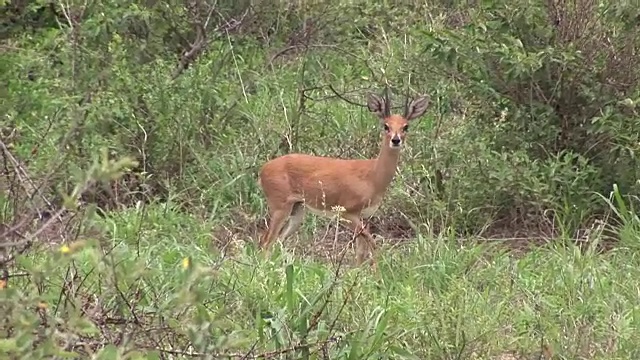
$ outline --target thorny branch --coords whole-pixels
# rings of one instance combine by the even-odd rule
[[[275,60],[289,52],[298,49],[302,47],[309,48],[337,48],[337,46],[332,44],[294,44],[296,45],[291,45],[284,48],[278,51],[273,55],[271,57],[268,64],[272,65]]]
[[[4,158],[8,160],[11,164],[16,176],[23,188],[25,193],[32,196],[36,196],[43,201],[47,208],[51,209],[53,206],[51,202],[42,194],[40,187],[36,186],[34,182],[29,176],[26,170],[22,164],[11,152],[6,144],[0,139],[0,150]]]
[[[328,87],[331,92],[339,99],[352,105],[361,107],[366,108],[367,106],[366,104],[362,104],[351,100],[345,97],[344,94],[339,93],[333,86],[334,85],[329,84]]]
[[[47,218],[47,220],[34,231],[28,234],[23,234],[23,229],[35,219],[44,219],[41,209],[44,208],[51,210],[55,207],[42,193],[40,187],[36,185],[21,162],[12,154],[8,146],[0,138],[0,152],[6,163],[11,164],[9,166],[22,187],[24,192],[30,200],[36,197],[40,200],[40,204],[36,203],[32,210],[18,222],[11,225],[0,224],[0,271],[3,271],[0,275],[0,287],[6,287],[9,276],[8,271],[6,268],[7,264],[14,260],[16,256],[23,253],[31,247],[36,239],[56,222],[64,225],[63,216],[67,210],[63,207]],[[84,192],[92,184],[89,182],[79,189],[78,196]],[[65,235],[61,234],[63,241],[67,241]],[[9,171],[8,167],[5,172]]]
[[[328,84],[327,87],[334,95],[334,97],[336,97],[343,101],[355,106],[366,108],[367,106],[366,104],[362,104],[349,99],[345,95],[345,93],[341,93],[336,90],[331,84]],[[389,106],[389,110],[394,109],[406,109],[406,104],[408,104],[409,102],[408,90],[407,93],[407,97],[403,105],[399,106],[392,106],[390,101],[386,104]]]
[[[207,31],[213,13],[216,12],[222,19],[221,24],[213,31],[218,34],[226,33],[240,26],[247,15],[249,11],[248,9],[244,12],[240,19],[235,19],[225,20],[212,4],[209,9],[204,22],[200,12],[202,5],[200,0],[194,1],[188,1],[187,5],[191,18],[191,26],[195,29],[196,35],[194,42],[190,44],[190,48],[183,53],[176,68],[171,75],[171,79],[174,80],[182,74],[197,58],[204,50],[208,43]]]
[[[0,240],[3,240],[0,244],[0,268],[2,269],[3,275],[0,280],[2,280],[2,287],[5,287],[9,277],[6,265],[14,259],[16,255],[23,253],[32,245],[34,239],[54,222],[58,219],[61,214],[57,214],[49,219],[45,225],[29,236],[25,236],[21,234],[20,230],[33,220],[37,215],[38,210],[34,210],[15,224],[10,225],[0,224]],[[9,164],[16,178],[23,188],[24,192],[31,197],[38,195],[47,206],[51,209],[51,203],[40,193],[39,189],[30,178],[22,165],[11,152],[5,142],[0,139],[0,151],[5,162],[5,166]],[[9,249],[14,250],[11,255]],[[41,207],[37,206],[34,208],[39,209]],[[4,171],[9,172],[8,168]]]
[[[286,348],[253,355],[244,353],[230,353],[212,354],[197,352],[193,352],[177,350],[164,349],[150,348],[150,350],[156,350],[166,354],[177,355],[192,357],[224,358],[229,359],[233,358],[244,359],[269,359],[281,355],[298,351],[310,347],[322,348],[330,344],[335,344],[340,342],[347,336],[352,333],[348,333],[344,335],[332,337],[326,340],[320,341],[310,344],[299,344]]]

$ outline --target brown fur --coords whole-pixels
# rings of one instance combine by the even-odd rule
[[[380,204],[389,185],[393,179],[398,164],[401,148],[406,136],[406,127],[410,121],[423,115],[428,105],[428,100],[425,96],[413,101],[406,107],[405,116],[388,114],[388,102],[375,95],[370,95],[368,103],[369,110],[379,117],[383,126],[381,147],[378,157],[374,159],[340,159],[299,154],[289,154],[274,159],[264,164],[260,172],[259,182],[265,195],[270,214],[269,227],[260,240],[260,246],[267,249],[278,236],[285,238],[298,229],[304,217],[305,207],[315,212],[330,216],[335,213],[335,207],[341,207],[340,216],[348,221],[344,224],[359,235],[356,239],[356,248],[357,260],[359,264],[363,263],[365,255],[371,255],[375,248],[374,238],[362,225],[362,215],[370,216]],[[391,146],[392,138],[400,139],[399,146]]]

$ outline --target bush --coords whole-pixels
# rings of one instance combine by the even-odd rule
[[[528,291],[534,287],[552,309],[570,306],[577,291],[598,305],[565,316],[562,330],[547,323],[551,337],[575,340],[590,316],[625,317],[603,304],[630,301],[624,293],[612,300],[611,290],[626,291],[619,283],[587,288],[578,270],[592,266],[623,283],[628,275],[619,266],[636,260],[627,253],[599,259],[591,242],[586,252],[553,248],[531,254],[519,263],[528,275],[515,279],[510,256],[490,254],[495,263],[477,263],[485,248],[457,249],[442,240],[473,235],[529,239],[543,235],[571,240],[589,231],[602,238],[605,224],[632,249],[636,232],[638,132],[640,10],[628,3],[590,0],[553,1],[527,0],[468,2],[443,1],[398,5],[314,2],[292,3],[190,1],[170,3],[33,3],[0,1],[0,94],[2,173],[0,177],[0,236],[6,239],[0,261],[1,308],[11,315],[0,329],[4,340],[0,345],[16,356],[62,356],[70,352],[114,358],[135,349],[142,358],[159,349],[174,355],[210,352],[308,356],[313,350],[337,357],[363,358],[392,354],[398,358],[471,357],[474,351],[489,356],[508,345],[487,337],[482,327],[501,328],[515,316],[532,336],[513,335],[529,351],[542,342],[529,324],[533,315],[545,318],[544,311],[517,310],[495,298],[524,299],[533,308],[542,301]],[[388,270],[380,283],[358,282],[360,271],[343,271],[314,260],[295,262],[286,251],[260,259],[251,246],[266,208],[255,177],[266,160],[292,151],[356,159],[375,156],[379,146],[379,122],[364,109],[364,94],[390,88],[395,111],[399,111],[406,97],[426,92],[433,102],[425,118],[413,126],[397,177],[372,225],[388,241],[418,238],[408,247],[385,257]],[[612,335],[626,336],[618,350],[601,350],[601,357],[633,353],[635,323],[628,321],[618,335],[605,324],[594,325],[590,333],[600,342]],[[333,252],[340,235],[331,221],[324,236],[312,219],[304,225],[314,233],[300,251]],[[545,256],[572,264],[564,294],[553,278],[560,266],[544,263]],[[475,320],[469,331],[482,345],[470,350],[457,308]],[[424,329],[410,317],[431,317],[440,314],[433,329]],[[487,318],[486,310],[505,305],[504,318]],[[485,294],[486,282],[496,282],[498,290]],[[410,296],[416,292],[431,296],[427,302]],[[543,287],[550,281],[565,298]],[[367,299],[365,303],[349,302],[356,294]],[[523,288],[515,290],[501,285],[519,282]],[[470,268],[487,275],[469,276]],[[427,235],[440,239],[429,245]],[[486,307],[468,307],[478,301]]]

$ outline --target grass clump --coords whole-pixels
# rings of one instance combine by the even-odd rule
[[[0,2],[0,77],[0,353],[10,358],[172,359],[176,358],[393,359],[634,359],[638,353],[638,200],[638,123],[637,9],[629,4],[600,1],[551,3],[538,0],[497,1],[462,7],[452,1],[396,5],[375,4],[210,2],[197,0],[186,3],[52,3]],[[308,216],[298,235],[266,253],[255,248],[266,208],[255,178],[262,163],[279,155],[296,152],[344,158],[372,158],[379,150],[379,122],[364,109],[365,94],[389,88],[393,104],[426,92],[434,102],[423,120],[412,125],[398,171],[379,212],[369,222],[381,245],[377,272],[353,266],[349,239],[334,222]]]
[[[0,294],[9,323],[20,324],[2,346],[11,356],[61,356],[61,351],[107,358],[119,357],[152,356],[256,356],[263,354],[286,358],[427,358],[494,359],[552,353],[561,358],[629,359],[637,352],[639,262],[632,249],[622,248],[600,255],[594,248],[550,243],[515,257],[499,244],[458,243],[450,239],[418,236],[416,240],[392,248],[381,248],[378,272],[350,266],[348,257],[343,263],[296,256],[289,247],[276,245],[270,255],[255,251],[253,243],[220,250],[210,248],[212,222],[199,220],[161,203],[96,220],[95,225],[110,228],[111,237],[85,240],[36,255],[21,257],[19,264],[31,277],[17,277]],[[103,347],[107,343],[118,343],[118,348]],[[35,338],[30,332],[40,328]]]

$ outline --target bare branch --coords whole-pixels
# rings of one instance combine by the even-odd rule
[[[341,94],[330,84],[329,83],[328,87],[334,94],[335,96],[344,101],[352,105],[353,105],[365,108],[367,107],[367,105],[352,101],[353,100],[348,99],[342,94]]]
[[[149,350],[155,350],[166,354],[177,355],[192,357],[225,358],[228,359],[234,358],[243,359],[267,359],[286,354],[292,353],[303,349],[312,347],[315,348],[321,348],[332,343],[339,343],[346,337],[355,332],[349,332],[343,335],[331,337],[325,340],[319,341],[309,344],[303,344],[299,343],[287,348],[267,352],[258,354],[244,353],[224,353],[214,354],[176,350],[156,348],[149,348]]]
[[[184,52],[176,68],[172,74],[171,78],[174,80],[183,73],[202,51],[204,49],[206,42],[206,35],[205,30],[203,26],[200,22],[196,22],[193,24],[196,29],[196,39],[188,51]]]
[[[284,48],[278,51],[273,55],[271,57],[269,61],[270,66],[278,58],[291,51],[296,50],[302,47],[306,49],[311,48],[330,48],[334,49],[338,46],[331,44],[294,44],[296,45],[291,45]]]
[[[241,25],[248,13],[248,10],[244,12],[240,19],[231,19],[227,20],[216,10],[215,6],[211,6],[207,14],[203,19],[199,12],[200,5],[200,1],[196,1],[195,4],[190,4],[192,17],[191,24],[196,32],[196,38],[194,42],[190,44],[190,48],[183,53],[176,68],[171,75],[171,79],[174,80],[182,74],[197,58],[205,49],[208,43],[207,30],[212,16],[215,11],[222,19],[222,23],[214,31],[219,34],[227,33]]]

